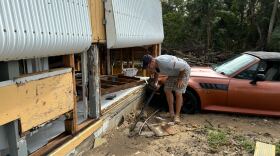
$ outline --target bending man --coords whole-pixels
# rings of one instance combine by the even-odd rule
[[[144,55],[143,60],[143,69],[146,69],[155,75],[154,76],[156,85],[157,85],[159,73],[168,76],[168,78],[164,85],[164,90],[166,95],[169,108],[169,111],[171,119],[176,123],[180,123],[180,113],[183,102],[183,99],[182,94],[185,93],[187,87],[191,69],[187,62],[181,59],[174,56],[168,55],[162,55],[155,58],[154,58],[150,55]],[[175,114],[174,107],[174,97],[172,91],[176,92],[175,93],[176,101],[176,112]]]

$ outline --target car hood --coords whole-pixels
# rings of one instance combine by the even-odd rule
[[[192,67],[191,70],[191,77],[203,77],[218,78],[227,78],[227,76],[220,74],[216,72],[209,67]]]

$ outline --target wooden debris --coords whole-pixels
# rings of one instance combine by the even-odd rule
[[[254,156],[275,156],[275,149],[276,149],[275,145],[268,144],[260,142],[257,141],[256,144]]]

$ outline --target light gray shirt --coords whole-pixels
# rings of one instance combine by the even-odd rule
[[[158,65],[160,72],[158,73],[163,74],[169,76],[178,76],[180,72],[180,71],[187,70],[185,71],[190,72],[190,68],[191,69],[187,62],[180,58],[174,57],[176,56],[168,55],[161,55],[155,58]]]

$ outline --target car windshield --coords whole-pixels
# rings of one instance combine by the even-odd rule
[[[240,69],[248,65],[257,59],[253,56],[246,54],[242,54],[244,55],[240,55],[229,60],[222,64],[215,67],[214,68],[215,71],[221,74],[229,76],[230,75],[234,73]]]

